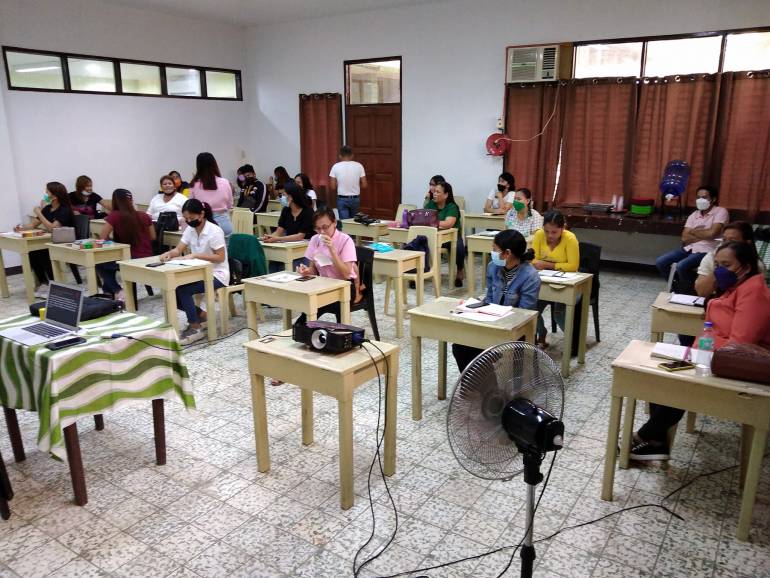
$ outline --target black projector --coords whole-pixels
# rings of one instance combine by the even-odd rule
[[[318,321],[309,321],[304,324],[296,323],[293,327],[293,340],[307,345],[315,350],[332,353],[340,353],[348,351],[362,344],[365,339],[365,329],[337,323]]]

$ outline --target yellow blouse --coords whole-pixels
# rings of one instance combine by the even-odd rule
[[[579,244],[575,235],[568,230],[564,230],[558,245],[553,249],[549,248],[544,230],[540,229],[535,232],[532,244],[532,247],[535,253],[535,259],[554,263],[554,269],[567,272],[574,272],[578,271],[580,259],[579,252]]]

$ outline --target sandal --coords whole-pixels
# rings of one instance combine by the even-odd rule
[[[274,378],[270,378],[269,380],[269,384],[272,386],[279,386],[284,384],[285,382],[282,381]]]

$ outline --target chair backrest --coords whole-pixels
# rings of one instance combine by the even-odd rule
[[[73,215],[73,226],[75,230],[75,235],[78,240],[82,239],[86,239],[90,238],[90,219],[88,215],[81,214]]]
[[[592,289],[592,297],[595,296],[599,288],[599,279],[601,256],[601,246],[585,242],[579,242],[580,264],[579,271],[593,274]]]
[[[466,241],[465,218],[466,211],[462,206],[460,209],[460,234],[463,241],[463,246],[467,245]]]
[[[252,234],[242,234],[234,233],[230,238],[228,244],[228,257],[239,260],[244,264],[248,266],[248,276],[251,277],[263,275],[267,273],[267,262],[265,254],[259,239]]]
[[[233,233],[249,235],[253,234],[254,215],[249,209],[234,209],[232,213],[232,219]]]
[[[408,204],[400,203],[397,208],[394,220],[401,224],[403,215],[403,211],[405,210],[409,211],[417,208],[417,206],[412,204]]]
[[[411,226],[408,231],[407,238],[407,243],[420,235],[424,235],[428,240],[428,244],[430,252],[430,256],[429,271],[425,271],[426,275],[434,272],[434,270],[438,270],[439,262],[438,229],[434,227],[418,226]]]
[[[460,209],[464,211],[466,207],[465,197],[463,196],[453,196],[454,200]]]
[[[365,286],[363,293],[365,299],[368,304],[374,298],[373,293],[373,277],[374,255],[374,250],[367,247],[356,246],[356,249],[359,279]]]

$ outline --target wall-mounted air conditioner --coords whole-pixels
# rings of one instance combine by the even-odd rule
[[[507,60],[506,83],[533,82],[544,82],[571,78],[572,64],[572,44],[555,44],[553,45],[507,47]]]

